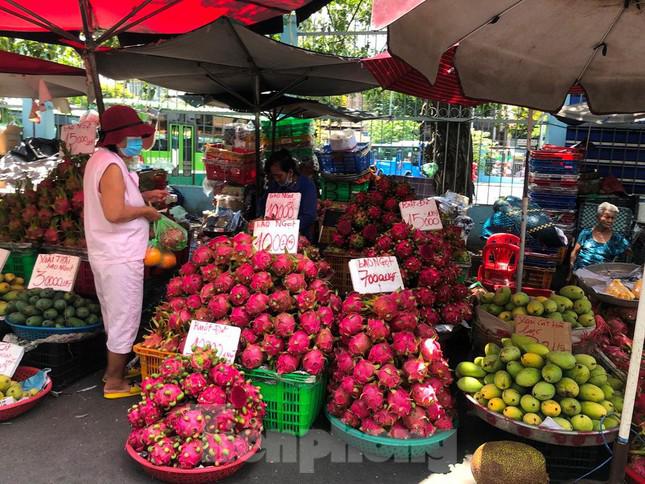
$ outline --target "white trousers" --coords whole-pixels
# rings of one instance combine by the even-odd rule
[[[107,336],[107,347],[109,351],[119,354],[126,354],[131,352],[140,325],[143,299],[144,262],[140,261],[128,262],[113,264],[91,263],[97,294],[101,307],[103,322]]]

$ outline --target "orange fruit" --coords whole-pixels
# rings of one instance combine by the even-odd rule
[[[159,265],[161,268],[166,269],[174,268],[177,263],[176,257],[174,253],[172,252],[163,252],[161,255],[161,259]]]
[[[158,265],[162,259],[162,254],[160,250],[156,247],[148,246],[146,252],[144,259],[144,265],[150,267]]]

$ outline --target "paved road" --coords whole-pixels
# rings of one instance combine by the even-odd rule
[[[127,408],[135,401],[124,400],[110,401],[103,399],[99,383],[100,373],[86,378],[66,389],[57,398],[49,397],[33,410],[9,422],[0,424],[0,435],[3,441],[2,450],[3,473],[9,471],[11,475],[10,482],[0,477],[0,482],[39,484],[44,483],[125,483],[152,482],[124,452],[123,447],[129,428],[126,417]],[[328,434],[328,425],[322,417],[308,437],[299,440],[278,434],[269,434],[264,441],[265,450],[257,462],[247,465],[227,482],[250,483],[273,481],[287,484],[307,482],[314,483],[342,482],[351,483],[419,483],[431,474],[430,468],[444,473],[447,461],[440,458],[443,452],[454,463],[457,458],[456,441],[433,454],[434,458],[422,463],[398,462],[375,462],[366,460],[355,450],[350,451],[338,440]],[[94,389],[78,392],[95,385]]]

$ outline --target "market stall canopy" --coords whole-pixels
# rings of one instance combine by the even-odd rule
[[[645,49],[645,38],[643,34],[643,12],[638,1],[624,0],[580,0],[563,2],[559,0],[492,0],[484,2],[474,2],[467,0],[419,0],[403,3],[413,7],[407,14],[404,9],[390,17],[402,16],[388,26],[388,47],[390,52],[418,70],[433,83],[437,78],[444,52],[458,43],[455,63],[464,93],[468,97],[528,107],[555,113],[561,108],[571,87],[578,83],[584,88],[592,112],[599,114],[645,112],[645,62],[641,54]],[[379,1],[373,5],[373,15],[379,18],[379,9],[392,2]],[[380,18],[389,18],[386,12]]]
[[[585,124],[606,125],[630,125],[636,123],[641,123],[645,121],[645,112],[630,114],[618,114],[596,115],[591,112],[587,103],[580,103],[565,106],[558,112],[553,115],[564,123],[575,125]]]
[[[314,96],[326,96],[360,91],[379,86],[372,75],[362,67],[358,59],[350,59],[316,53],[278,42],[256,33],[227,18],[222,18],[193,32],[151,45],[119,49],[96,53],[97,66],[101,74],[114,79],[138,79],[167,88],[187,92],[214,95],[228,93],[242,99],[240,93],[273,92]],[[252,97],[247,103],[256,104]]]
[[[93,32],[101,32],[104,41],[112,35],[119,35],[122,45],[133,42],[141,43],[154,41],[166,36],[186,33],[224,16],[230,17],[246,25],[253,25],[264,33],[277,33],[282,31],[283,23],[282,16],[295,10],[299,22],[327,4],[330,0],[171,0],[58,0],[54,2],[39,0],[0,0],[0,35],[24,38],[51,43],[69,43],[74,36],[80,44],[79,32],[85,32],[84,17],[87,17],[87,27]]]
[[[17,97],[47,100],[42,98],[44,93],[54,98],[76,96],[82,96],[86,94],[85,70],[48,61],[4,51],[0,51],[0,97]]]
[[[478,105],[486,101],[481,101],[465,97],[462,91],[457,73],[453,63],[456,46],[443,53],[438,74],[434,84],[430,83],[426,77],[410,65],[386,52],[362,60],[363,64],[374,76],[383,88],[422,98],[470,107]]]
[[[338,107],[334,107],[315,100],[284,95],[279,96],[261,95],[261,104],[263,112],[270,112],[280,119],[289,117],[302,118],[302,119],[323,117],[342,118],[354,122],[358,122],[377,118],[369,113]],[[204,95],[185,95],[181,98],[195,107],[207,105],[222,107],[227,106],[234,110],[242,112],[254,112],[249,106],[230,94],[223,94],[218,96]],[[247,95],[242,97],[251,97]]]

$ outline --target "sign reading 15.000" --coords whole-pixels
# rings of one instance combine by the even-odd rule
[[[72,154],[90,154],[94,152],[96,140],[96,134],[97,124],[90,122],[83,122],[78,124],[68,125],[61,126],[61,133],[60,137],[65,143]]]
[[[442,222],[434,199],[424,199],[401,202],[399,203],[402,218],[405,222],[417,229],[422,230],[437,230],[442,229]]]

